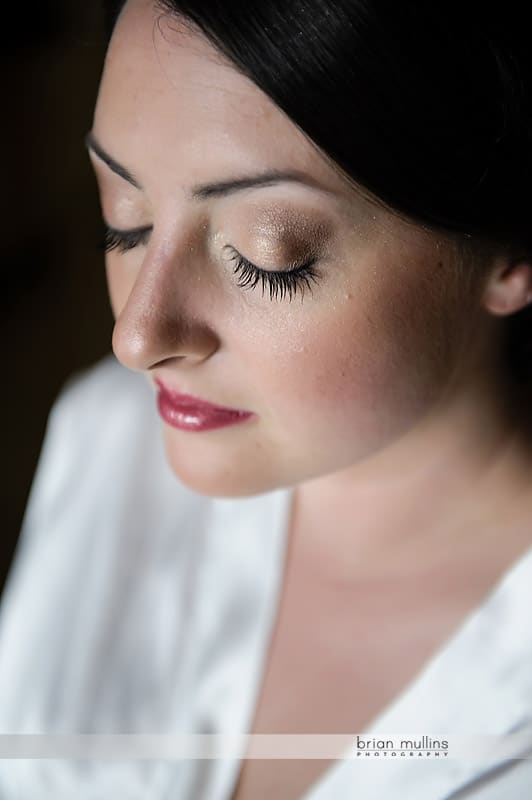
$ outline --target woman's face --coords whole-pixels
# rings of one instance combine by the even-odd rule
[[[124,252],[118,247],[108,252],[106,268],[111,302],[116,321],[112,342],[115,355],[126,367],[143,372],[155,390],[157,378],[170,388],[223,406],[254,412],[245,422],[211,430],[181,430],[162,420],[167,458],[176,476],[193,490],[216,497],[252,495],[348,468],[380,450],[411,430],[435,409],[460,361],[464,344],[472,329],[477,300],[459,279],[450,242],[387,212],[350,187],[290,120],[252,82],[228,65],[204,39],[181,28],[176,19],[161,19],[148,0],[129,0],[111,40],[95,112],[93,135],[96,143],[130,174],[120,176],[92,151],[106,224],[122,231],[148,229]],[[197,187],[272,172],[288,172],[298,178],[225,191],[199,193]],[[289,287],[281,282],[286,271],[312,261],[313,277]],[[250,268],[234,272],[239,256],[274,275],[252,284]]]

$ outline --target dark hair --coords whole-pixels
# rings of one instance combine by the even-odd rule
[[[393,210],[423,224],[459,235],[465,246],[492,244],[526,257],[532,253],[532,95],[530,38],[523,5],[510,0],[491,9],[489,4],[464,0],[401,0],[200,0],[158,0],[157,7],[188,22],[266,93],[345,174]],[[528,306],[507,319],[508,359],[513,376],[522,381],[532,380],[532,309]]]

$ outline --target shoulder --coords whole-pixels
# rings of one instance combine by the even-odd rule
[[[73,375],[65,384],[52,407],[13,562],[0,603],[0,729],[53,729],[63,724],[105,724],[109,717],[124,722],[114,705],[121,706],[127,676],[132,676],[127,708],[134,708],[134,682],[149,672],[146,653],[163,646],[149,638],[159,633],[150,616],[164,598],[174,617],[167,647],[176,646],[186,609],[182,596],[200,565],[201,532],[210,508],[210,499],[193,493],[178,481],[166,462],[160,422],[151,389],[141,374],[129,373],[110,355],[88,369]],[[104,689],[91,691],[97,675]]]
[[[153,391],[142,374],[132,372],[121,365],[112,353],[91,366],[73,373],[62,387],[49,413],[42,447],[32,485],[22,530],[23,539],[32,536],[31,529],[42,528],[46,518],[55,517],[56,521],[70,510],[77,510],[79,519],[87,505],[93,507],[95,502],[104,502],[109,513],[139,489],[147,478],[156,478],[162,494],[189,495],[170,471],[164,453],[160,420],[157,413]]]
[[[172,472],[166,459],[160,419],[157,412],[153,391],[142,375],[125,369],[111,354],[92,366],[74,373],[62,387],[49,413],[45,434],[24,517],[15,559],[14,572],[41,540],[48,554],[57,546],[63,561],[85,547],[88,540],[92,543],[91,552],[96,553],[99,540],[104,550],[110,550],[114,539],[121,538],[126,530],[132,542],[137,529],[151,530],[156,516],[158,530],[164,529],[170,516],[174,523],[181,514],[189,514],[191,509],[199,511],[208,504],[208,499],[188,490]]]
[[[150,407],[151,391],[142,375],[128,370],[120,364],[111,352],[91,366],[76,371],[68,378],[61,388],[50,411],[47,426],[47,433],[59,430],[79,438],[89,429],[91,436],[116,428],[117,423],[121,428],[130,421],[133,416],[138,415]]]

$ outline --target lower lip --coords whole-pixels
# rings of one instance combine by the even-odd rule
[[[228,426],[243,422],[253,415],[249,412],[244,412],[222,409],[204,407],[184,406],[178,406],[173,403],[171,398],[163,391],[159,390],[157,397],[158,410],[162,418],[170,425],[181,430],[194,431],[205,431]]]

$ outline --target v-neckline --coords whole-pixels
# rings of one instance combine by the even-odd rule
[[[362,730],[352,732],[364,736],[373,736],[402,724],[411,728],[404,733],[411,733],[415,710],[420,705],[415,696],[423,694],[423,717],[430,719],[430,714],[434,712],[433,724],[438,727],[449,725],[452,709],[447,705],[446,714],[441,715],[443,706],[431,700],[431,689],[441,688],[440,679],[447,662],[450,669],[458,661],[469,640],[473,643],[491,619],[493,609],[499,605],[504,606],[505,597],[511,594],[513,584],[518,582],[522,574],[532,577],[532,546],[511,563],[480,602],[465,615],[454,630],[424,663],[408,683]],[[254,717],[265,676],[268,657],[280,608],[281,596],[286,575],[291,516],[295,491],[293,487],[272,492],[272,500],[277,503],[276,515],[277,525],[272,545],[276,566],[268,586],[268,613],[261,632],[260,653],[254,664],[253,690],[248,698],[247,709],[248,728],[242,733],[248,733]],[[301,800],[328,800],[332,795],[329,788],[353,762],[341,757],[328,767],[306,791]],[[456,761],[441,761],[438,771],[463,777],[471,771],[479,771],[479,765],[467,765],[461,770],[456,769]],[[497,733],[511,728],[512,717],[510,712],[505,720],[501,714],[494,725]],[[233,764],[231,789],[233,793],[243,762],[242,758]],[[515,705],[509,705],[507,709],[515,712]],[[475,719],[470,719],[471,724],[475,726]],[[481,726],[478,732],[486,730]]]

